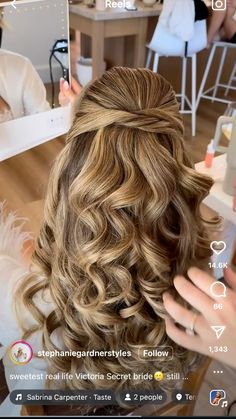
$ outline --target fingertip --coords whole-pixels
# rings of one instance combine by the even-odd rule
[[[167,292],[166,291],[163,295],[163,303],[165,308],[168,313],[170,312],[173,300],[172,296]]]
[[[64,80],[63,87],[65,90],[69,90],[70,86],[67,80]]]
[[[201,281],[205,279],[206,280],[212,280],[211,276],[206,272],[196,267],[190,267],[188,270],[188,276],[195,284],[196,280],[197,282]]]
[[[173,320],[169,317],[169,316],[165,318],[165,326],[167,335],[172,338],[175,328],[175,325]]]
[[[184,276],[178,275],[174,278],[174,285],[177,290],[184,282],[185,284],[186,278],[182,277]]]
[[[168,329],[172,326],[173,322],[170,318],[169,316],[165,318],[165,321],[166,329]]]
[[[78,96],[79,96],[83,88],[78,81],[73,78],[72,77],[71,86],[72,90],[75,95]]]
[[[222,270],[227,273],[232,273],[233,271],[231,267],[229,266],[226,267]]]
[[[202,271],[198,268],[194,266],[193,266],[189,268],[187,274],[188,272],[188,275],[189,277],[196,276],[200,274],[201,274]]]
[[[224,277],[227,283],[234,289],[236,284],[236,274],[232,268],[230,267],[228,267],[224,269]]]
[[[207,285],[211,284],[214,279],[209,273],[196,267],[190,267],[188,271],[188,275],[192,282],[199,287],[200,287],[202,283],[209,284]]]
[[[163,293],[162,296],[164,301],[166,301],[170,295],[167,291]]]

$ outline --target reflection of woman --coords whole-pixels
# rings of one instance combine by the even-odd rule
[[[44,85],[38,74],[29,59],[20,55],[0,48],[0,122],[1,122],[44,111],[49,110],[50,107],[46,99],[46,90]],[[1,17],[0,18],[0,32],[3,26]]]
[[[44,85],[37,72],[29,60],[25,57],[6,50],[0,49],[0,92],[1,98],[7,105],[4,110],[7,112],[5,120],[16,118],[45,111],[51,109],[46,99],[46,90]],[[1,112],[4,114],[3,107]]]
[[[104,355],[77,357],[56,355],[47,360],[49,371],[71,372],[72,378],[64,383],[69,388],[91,388],[128,389],[141,385],[143,390],[153,386],[153,381],[143,380],[141,374],[148,371],[157,371],[160,367],[160,360],[142,357],[142,348],[173,346],[165,331],[165,312],[162,299],[163,292],[167,290],[174,292],[173,279],[176,273],[186,272],[192,262],[206,265],[206,260],[210,255],[209,244],[199,209],[200,204],[212,185],[211,179],[198,173],[194,170],[184,143],[182,121],[173,89],[165,79],[149,70],[139,69],[114,68],[83,90],[78,103],[75,118],[66,146],[58,157],[51,175],[46,202],[44,222],[37,242],[34,260],[39,273],[27,273],[15,259],[9,259],[7,243],[2,251],[0,285],[3,289],[0,298],[7,300],[4,305],[0,303],[0,329],[1,343],[5,346],[11,341],[20,337],[18,322],[23,325],[25,339],[37,350],[69,349],[86,353],[91,350],[108,351]],[[182,371],[188,368],[195,358],[195,354],[174,345],[174,356],[161,360],[162,371]],[[138,380],[119,379],[107,379],[107,373],[134,374],[141,375]],[[73,374],[80,371],[98,375],[87,380]],[[17,301],[17,320],[12,313],[11,298]],[[5,332],[4,319],[8,319],[11,335]],[[30,373],[40,360],[34,358],[30,364]],[[110,355],[113,350],[126,353],[118,356]],[[19,285],[18,292],[12,296],[15,284]],[[7,287],[2,285],[8,277]],[[43,364],[42,369],[46,371],[47,365]],[[7,366],[6,377],[10,371]],[[50,384],[58,386],[58,382]]]

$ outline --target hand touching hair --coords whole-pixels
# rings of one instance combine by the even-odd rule
[[[191,265],[204,264],[210,255],[209,244],[204,224],[200,216],[199,205],[208,193],[212,183],[211,179],[196,173],[185,147],[183,136],[183,125],[175,95],[171,86],[163,77],[145,69],[113,68],[85,89],[80,96],[72,128],[68,136],[67,144],[56,160],[51,175],[46,199],[44,220],[38,239],[34,260],[43,275],[32,274],[23,285],[23,301],[33,314],[43,335],[43,343],[46,349],[56,349],[50,335],[59,327],[65,347],[72,350],[122,350],[131,351],[131,356],[125,358],[89,357],[81,359],[55,357],[50,360],[50,369],[54,371],[98,373],[104,374],[104,380],[83,381],[75,378],[65,384],[72,388],[113,388],[154,385],[147,381],[106,380],[106,373],[111,372],[125,373],[155,371],[161,361],[140,358],[140,349],[167,345],[175,347],[173,359],[162,360],[162,371],[182,371],[188,368],[195,356],[172,342],[166,334],[164,318],[165,314],[162,295],[167,290],[174,294],[173,279],[176,274],[185,274]],[[48,317],[40,312],[32,298],[41,288],[49,290],[55,309]],[[25,337],[36,330],[26,330]]]

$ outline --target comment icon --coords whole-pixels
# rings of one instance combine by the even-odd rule
[[[213,297],[217,297],[218,298],[222,297],[226,297],[226,286],[220,281],[216,281],[212,283],[210,287],[210,292]]]

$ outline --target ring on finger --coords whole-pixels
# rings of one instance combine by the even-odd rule
[[[191,324],[189,328],[186,328],[186,334],[190,336],[194,336],[195,334],[195,326],[198,315],[196,312],[193,316]]]

